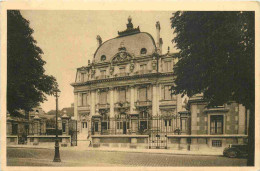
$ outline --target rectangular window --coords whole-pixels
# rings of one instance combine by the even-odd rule
[[[107,130],[107,122],[102,122],[101,125],[102,130]]]
[[[223,134],[223,115],[214,115],[210,116],[210,133],[213,134]]]
[[[120,129],[120,122],[117,122],[117,129]]]
[[[172,120],[170,118],[169,122],[169,126],[171,126],[171,124]]]
[[[140,121],[140,130],[143,130],[147,129],[147,121]]]
[[[144,88],[140,88],[139,91],[139,101],[147,101],[148,97],[147,95],[148,91],[147,93],[147,89],[145,86]]]
[[[187,129],[186,119],[181,119],[181,130],[185,132]]]
[[[98,122],[95,122],[95,132],[98,132]]]
[[[119,69],[120,73],[125,73],[125,67],[120,67]]]
[[[87,106],[87,93],[83,93],[82,96],[82,106]]]
[[[222,147],[222,141],[220,140],[212,140],[212,147]]]
[[[172,61],[164,61],[164,71],[167,72],[171,72],[173,70],[172,65]]]
[[[140,64],[140,70],[142,71],[146,70],[147,65],[145,64]]]
[[[168,85],[164,86],[164,95],[163,93],[164,97],[164,100],[173,100],[173,95],[171,93],[171,85]]]
[[[120,89],[119,92],[119,101],[121,102],[125,102],[126,100],[126,90],[124,89]]]
[[[85,78],[84,79],[85,74],[83,73],[81,73],[81,82],[84,82]]]
[[[106,70],[100,70],[100,74],[101,76],[105,76],[106,74]]]
[[[99,102],[101,104],[107,104],[107,92],[103,91],[101,93],[100,91]]]
[[[167,125],[167,120],[165,120],[165,128]]]

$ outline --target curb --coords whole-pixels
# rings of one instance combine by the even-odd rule
[[[80,150],[89,151],[96,151],[113,152],[118,152],[141,153],[159,154],[170,155],[182,155],[199,156],[222,156],[224,155],[218,154],[197,154],[186,152],[188,153],[178,153],[164,152],[148,151],[130,151],[118,150],[102,149],[94,148],[96,149],[91,148],[93,149],[82,149]],[[45,147],[41,146],[37,147],[27,146],[7,146],[7,148],[23,148],[40,149],[54,149],[54,147]],[[72,148],[64,147],[65,148],[60,148],[62,149],[71,150],[76,148]]]

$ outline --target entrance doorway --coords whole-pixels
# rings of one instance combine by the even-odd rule
[[[88,123],[86,122],[82,122],[82,133],[85,137],[85,134],[87,138],[88,136]]]

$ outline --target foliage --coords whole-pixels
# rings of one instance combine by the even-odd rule
[[[214,106],[221,105],[229,101],[235,101],[244,105],[248,109],[250,109],[249,130],[248,140],[249,148],[249,152],[248,165],[254,165],[254,128],[255,84],[255,22],[255,13],[248,11],[238,12],[240,11],[226,12],[178,12],[174,13],[171,19],[172,27],[176,36],[173,40],[179,52],[177,57],[179,60],[174,69],[175,76],[174,81],[176,85],[172,89],[175,94],[189,95],[189,97],[198,93],[203,93],[204,99],[208,101],[210,106]]]
[[[7,107],[8,111],[12,114],[16,112],[17,110],[22,109],[28,112],[34,107],[45,100],[46,100],[46,94],[49,95],[53,94],[53,89],[57,86],[56,79],[52,76],[45,75],[45,71],[43,67],[46,62],[42,59],[41,55],[43,54],[42,50],[35,44],[37,44],[36,40],[32,37],[34,30],[29,27],[29,21],[23,18],[21,14],[18,10],[8,10],[7,13]]]
[[[248,108],[251,108],[254,103],[254,49],[254,12],[176,12],[171,19],[173,29],[176,36],[173,40],[176,44],[176,47],[180,50],[178,56],[179,61],[174,69],[174,72],[176,76],[175,81],[176,87],[174,87],[175,93],[187,94],[189,96],[202,92],[204,94],[204,98],[209,101],[211,105],[221,105],[229,101],[235,101],[244,105]]]

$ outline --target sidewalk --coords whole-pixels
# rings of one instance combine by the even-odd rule
[[[75,151],[79,150],[90,151],[97,151],[116,152],[144,153],[159,154],[179,155],[186,155],[211,156],[221,156],[223,155],[222,152],[218,151],[211,150],[203,151],[195,151],[181,150],[163,149],[138,149],[120,148],[108,148],[104,147],[96,148],[90,147],[76,146],[73,146],[69,147],[60,147],[61,150],[71,150]],[[54,149],[54,146],[41,146],[23,145],[9,145],[6,147],[19,148],[23,148],[46,149]]]

